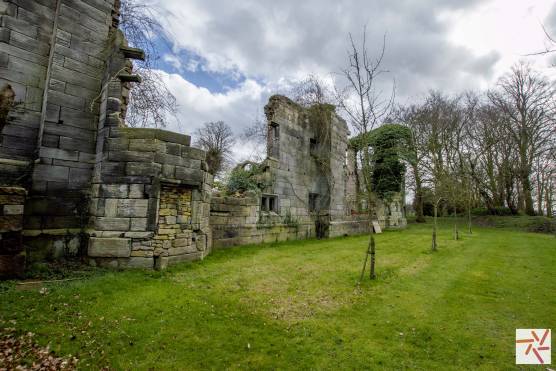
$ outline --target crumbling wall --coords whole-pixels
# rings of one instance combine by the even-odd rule
[[[102,151],[98,157],[100,161],[96,164],[92,191],[90,235],[88,254],[92,262],[100,265],[146,267],[152,268],[159,256],[164,263],[202,257],[210,251],[209,207],[212,176],[206,172],[205,152],[189,146],[191,137],[158,129],[140,129],[105,126],[107,136],[103,138]],[[184,214],[167,215],[172,208],[166,200],[172,194],[191,194],[191,209],[180,209]],[[187,219],[190,223],[173,223],[169,229],[163,226],[169,222],[168,216]],[[188,241],[186,246],[159,242],[182,238]],[[189,249],[194,244],[197,252]]]
[[[284,96],[272,96],[265,108],[268,123],[267,158],[261,165],[264,170],[264,177],[271,180],[271,184],[255,193],[251,193],[242,197],[220,196],[212,198],[210,223],[215,247],[226,247],[236,245],[316,237],[321,238],[368,233],[369,216],[359,205],[357,177],[354,154],[348,146],[349,130],[344,120],[336,114],[332,106],[323,105],[304,108]],[[405,226],[405,219],[401,210],[401,199],[395,196],[392,201],[377,201],[375,217],[383,228]],[[266,206],[269,198],[274,200]]]
[[[265,162],[273,180],[273,184],[262,192],[276,197],[276,213],[282,218],[289,218],[294,222],[310,237],[316,237],[316,228],[315,224],[316,212],[312,215],[309,209],[309,193],[318,194],[323,198],[319,202],[320,214],[326,216],[329,203],[322,200],[327,198],[327,180],[320,170],[318,165],[311,153],[311,140],[315,141],[318,135],[303,108],[287,98],[282,96],[272,96],[265,108],[269,131],[269,143],[273,144],[273,148],[269,148],[268,157]]]
[[[285,218],[276,212],[266,212],[261,210],[261,196],[255,192],[249,192],[242,197],[228,196],[213,196],[210,205],[210,227],[212,231],[213,243],[213,248],[222,248],[240,245],[264,243],[292,240],[309,237],[310,232],[292,220]]]
[[[0,136],[0,185],[13,184],[21,185],[29,191],[24,209],[23,232],[30,261],[42,261],[67,255],[89,255],[93,264],[117,266],[161,267],[173,261],[198,258],[209,252],[212,241],[208,225],[211,176],[206,172],[205,153],[190,146],[190,137],[161,130],[126,128],[124,121],[131,82],[140,82],[140,78],[133,74],[131,60],[144,58],[143,51],[129,47],[118,26],[119,0],[0,0],[1,25],[0,30],[0,95],[0,117],[2,129]],[[190,197],[189,223],[167,224],[171,220],[158,217],[172,207],[167,203],[159,210],[160,200],[173,193]],[[166,239],[174,241],[158,243]]]

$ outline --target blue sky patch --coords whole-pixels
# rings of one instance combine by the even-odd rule
[[[178,74],[188,81],[197,86],[206,88],[212,93],[224,93],[229,90],[239,87],[246,79],[245,75],[236,70],[232,70],[228,72],[216,72],[208,70],[206,60],[200,56],[188,50],[173,51],[168,48],[161,45],[161,56],[157,63],[157,67],[169,73],[173,73]]]

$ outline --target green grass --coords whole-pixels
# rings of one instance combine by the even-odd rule
[[[33,331],[42,345],[48,344],[59,355],[77,355],[82,369],[97,369],[106,366],[116,369],[400,369],[444,370],[459,369],[514,369],[515,328],[556,328],[556,237],[548,235],[480,228],[458,241],[451,240],[451,225],[445,224],[440,228],[438,253],[430,253],[430,225],[412,225],[405,231],[388,232],[377,236],[378,279],[357,284],[368,237],[363,236],[317,241],[300,241],[274,245],[242,247],[216,252],[203,261],[179,266],[163,273],[139,271],[101,272],[85,280],[46,285],[49,293],[41,295],[37,289],[22,290],[5,283],[0,296],[0,327],[14,327],[21,333]]]
[[[544,216],[481,216],[474,218],[474,222],[478,225],[488,227],[512,229],[530,232],[551,233],[556,233],[556,218],[548,218]]]

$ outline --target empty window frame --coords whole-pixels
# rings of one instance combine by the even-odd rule
[[[275,212],[279,211],[278,210],[278,201],[277,196],[273,195],[262,195],[261,200],[261,211],[270,212],[270,211]]]

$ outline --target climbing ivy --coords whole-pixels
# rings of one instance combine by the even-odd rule
[[[372,179],[373,190],[380,198],[388,198],[402,190],[403,178],[405,171],[405,165],[403,161],[411,162],[414,157],[413,151],[411,149],[411,133],[410,129],[404,126],[396,124],[385,124],[374,130],[351,139],[350,146],[357,151],[365,150],[371,147]]]

